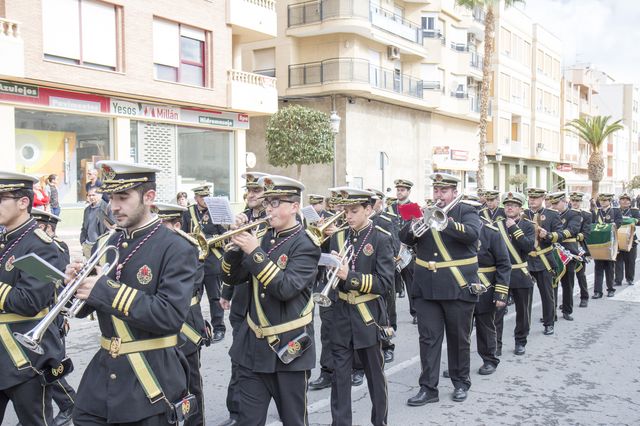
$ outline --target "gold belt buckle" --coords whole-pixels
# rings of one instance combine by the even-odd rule
[[[436,271],[437,269],[437,265],[435,261],[428,261],[427,264],[427,268],[432,271]]]
[[[109,350],[109,354],[110,354],[112,358],[116,358],[119,356],[119,352],[121,347],[121,338],[117,337],[112,337],[110,341]]]
[[[347,299],[348,303],[353,305],[354,304],[356,303],[356,296],[355,294],[350,292],[350,293],[347,294]]]

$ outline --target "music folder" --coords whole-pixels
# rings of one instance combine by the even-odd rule
[[[48,282],[60,285],[64,282],[65,276],[64,272],[61,271],[34,253],[30,253],[13,260],[13,266],[43,282]]]

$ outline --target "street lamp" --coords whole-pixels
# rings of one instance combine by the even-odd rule
[[[341,118],[336,112],[338,111],[332,110],[329,117],[330,121],[331,130],[334,135],[333,146],[333,163],[332,182],[332,186],[336,188],[337,182],[336,183],[337,172],[337,161],[336,157],[337,153],[337,136],[339,132],[340,128]]]
[[[497,188],[494,189],[500,190],[500,165],[502,158],[502,154],[500,148],[498,148],[495,153],[495,157],[497,165],[497,178],[498,176]]]

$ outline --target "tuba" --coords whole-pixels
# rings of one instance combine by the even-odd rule
[[[420,238],[428,229],[432,228],[438,231],[444,230],[447,225],[448,218],[447,216],[448,212],[460,202],[464,196],[463,194],[459,194],[450,204],[443,208],[438,207],[438,203],[430,207],[426,207],[422,209],[423,217],[419,219],[415,220],[411,223],[411,230],[414,236]]]
[[[307,228],[308,233],[316,245],[321,246],[329,237],[325,235],[325,231],[333,224],[340,219],[344,217],[345,213],[344,210],[337,213],[332,216],[324,223],[320,226],[309,225]]]

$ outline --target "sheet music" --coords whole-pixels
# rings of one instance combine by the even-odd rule
[[[319,260],[318,266],[326,266],[334,268],[341,267],[340,260],[333,255],[328,253],[321,253],[321,256]]]
[[[204,197],[204,201],[207,206],[211,220],[211,224],[230,225],[235,223],[235,218],[228,197],[224,196],[220,196],[216,197]]]
[[[321,218],[316,211],[313,206],[309,205],[304,207],[303,207],[301,211],[304,217],[308,223],[312,224],[318,222]]]

